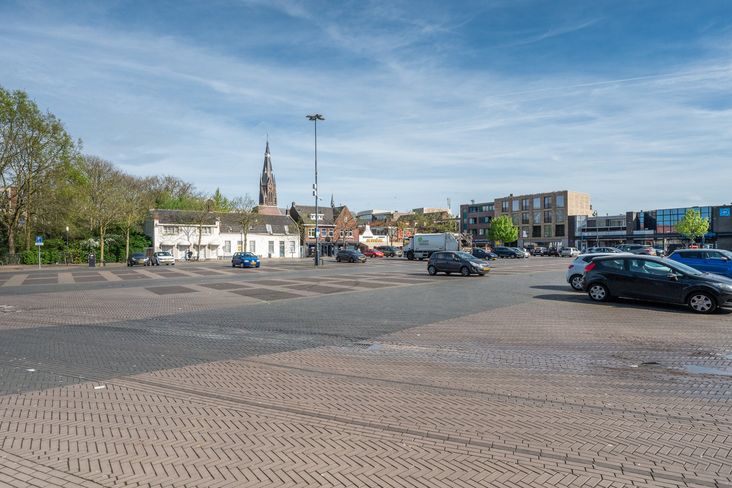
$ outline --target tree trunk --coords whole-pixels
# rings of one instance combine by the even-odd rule
[[[103,226],[100,226],[99,230],[100,238],[100,266],[104,266],[105,265],[104,258],[105,244],[104,239],[105,231]]]
[[[15,255],[16,253],[15,234],[15,230],[14,226],[8,226],[7,230],[8,234],[7,235],[8,251],[10,255]]]
[[[244,232],[243,235],[243,239],[242,246],[245,252],[246,252],[247,246],[248,232]]]
[[[126,238],[125,257],[125,262],[128,262],[129,258],[129,249],[130,233],[130,229],[131,228],[127,227],[126,232]]]

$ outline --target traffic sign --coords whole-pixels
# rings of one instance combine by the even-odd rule
[[[38,246],[43,246],[43,237],[41,236],[36,236],[35,241],[35,245]]]

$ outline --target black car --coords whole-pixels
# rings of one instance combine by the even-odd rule
[[[668,303],[685,304],[693,311],[699,313],[711,313],[721,306],[732,306],[732,279],[715,274],[703,273],[681,263],[655,257],[636,255],[632,256],[608,256],[596,258],[585,267],[584,282],[583,288],[592,300],[602,302],[614,297],[621,297]]]
[[[498,255],[492,252],[482,249],[478,248],[474,248],[471,252],[472,255],[480,259],[490,260],[494,260],[498,258]]]
[[[393,246],[376,246],[375,249],[383,252],[385,257],[402,257],[403,253],[401,248]]]
[[[454,272],[467,276],[474,273],[483,276],[486,272],[490,271],[490,267],[486,261],[477,258],[469,253],[460,251],[435,252],[429,258],[427,270],[430,275],[434,275],[438,272],[444,272],[449,275]]]
[[[500,258],[523,258],[524,254],[514,249],[507,247],[502,246],[498,246],[494,248],[494,253]]]
[[[129,256],[127,263],[127,267],[132,266],[139,265],[146,266],[150,265],[149,258],[143,253],[134,253]]]
[[[535,247],[529,252],[534,256],[546,256],[548,253],[548,249],[545,247]]]
[[[355,250],[340,250],[336,255],[336,262],[349,262],[354,263],[359,262],[363,263],[367,260],[366,256],[359,251]]]

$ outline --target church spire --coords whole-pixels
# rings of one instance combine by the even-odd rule
[[[275,178],[273,173],[268,138],[267,137],[262,174],[260,180],[259,204],[265,206],[276,206],[277,204],[276,185]]]

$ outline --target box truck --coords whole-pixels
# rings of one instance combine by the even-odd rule
[[[437,233],[435,234],[415,234],[403,248],[404,255],[410,260],[428,258],[432,253],[442,251],[460,251],[460,243],[454,234],[450,233]]]

